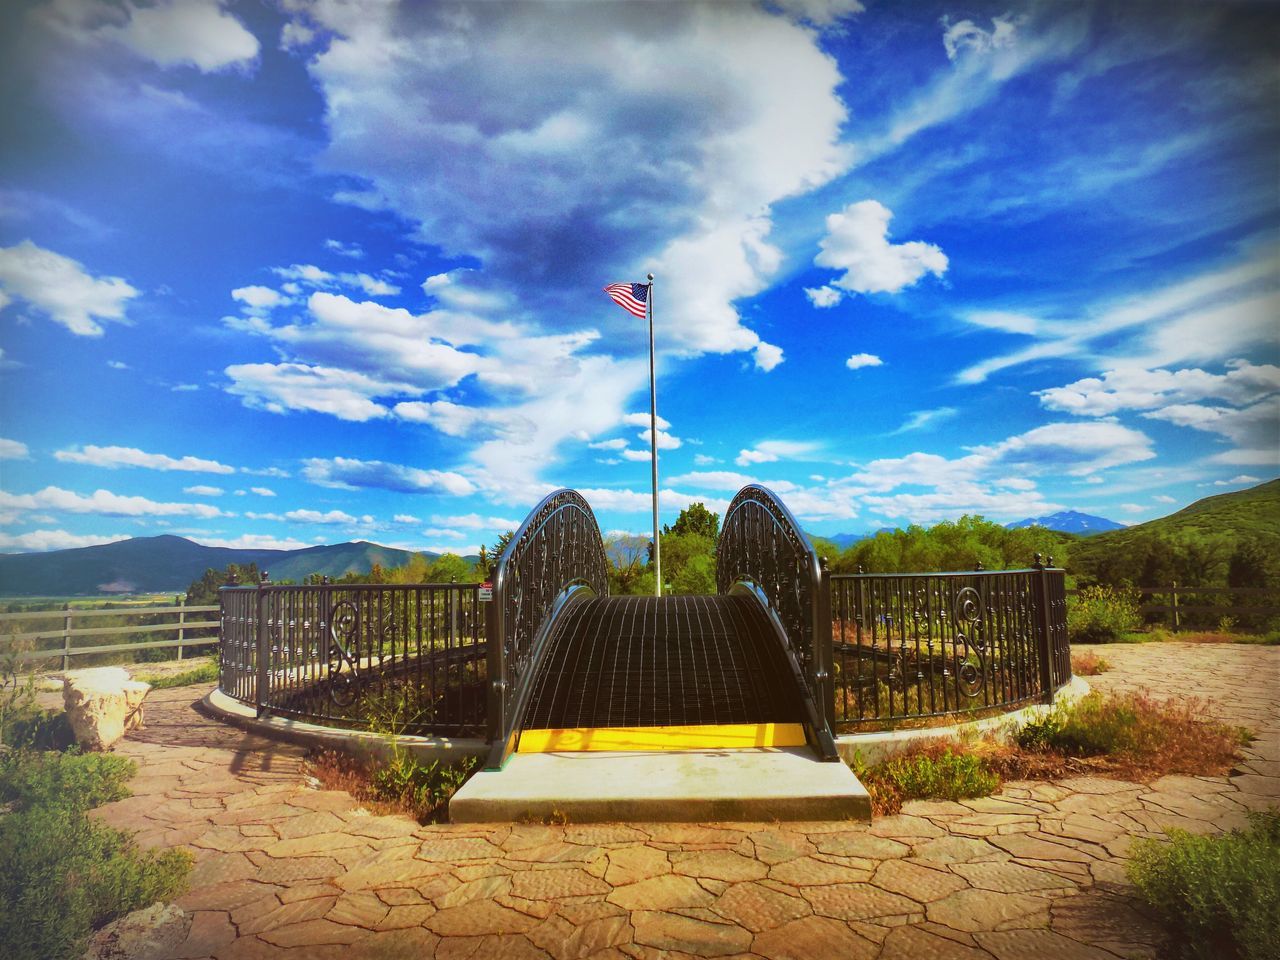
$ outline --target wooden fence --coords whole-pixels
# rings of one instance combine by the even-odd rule
[[[1204,614],[1223,616],[1254,618],[1280,615],[1280,588],[1262,588],[1181,586],[1176,582],[1162,586],[1137,586],[1130,589],[1141,597],[1138,610],[1144,614],[1159,613],[1175,632],[1187,625],[1186,620],[1198,620],[1209,626],[1217,625],[1205,620]],[[1204,603],[1204,598],[1227,597],[1227,603]],[[1079,590],[1067,590],[1068,597],[1077,596]],[[1272,603],[1261,602],[1269,598]]]
[[[13,645],[18,645],[20,659],[27,661],[61,657],[63,671],[69,668],[72,657],[163,648],[176,648],[179,660],[187,647],[216,645],[218,641],[218,605],[187,606],[184,598],[178,597],[174,605],[84,609],[73,608],[67,603],[61,610],[28,611],[0,614],[0,655]],[[165,638],[115,643],[82,645],[94,640],[136,634],[154,634]],[[101,622],[113,618],[163,616],[164,622],[119,625]],[[60,626],[17,632],[26,624],[60,619]],[[98,621],[94,626],[84,625],[86,621]],[[60,641],[59,645],[47,646],[50,641]]]

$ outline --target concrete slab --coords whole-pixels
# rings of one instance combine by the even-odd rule
[[[453,796],[448,809],[453,822],[518,822],[566,818],[571,823],[626,821],[692,822],[802,820],[871,820],[869,793],[844,763],[818,761],[807,747],[770,749],[639,752],[594,752],[514,754],[502,771],[480,771]]]

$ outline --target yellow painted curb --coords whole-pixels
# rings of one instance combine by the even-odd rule
[[[797,723],[765,723],[644,727],[550,729],[535,729],[522,731],[516,753],[530,753],[597,751],[653,751],[805,746],[806,742],[803,726]]]

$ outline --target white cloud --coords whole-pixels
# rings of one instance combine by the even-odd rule
[[[467,535],[459,531],[443,528],[432,527],[422,530],[422,536],[433,538],[462,539]]]
[[[128,2],[123,7],[94,0],[71,0],[47,5],[40,13],[45,22],[54,29],[80,43],[115,41],[162,67],[193,66],[205,73],[247,64],[257,56],[260,47],[256,38],[236,17],[227,13],[221,0],[161,0],[148,6],[135,6]]]
[[[818,445],[811,442],[805,442],[778,440],[770,440],[757,443],[754,448],[741,450],[735,460],[738,465],[745,466],[755,463],[775,462],[781,459],[808,459],[817,451]]]
[[[1228,486],[1246,484],[1255,484],[1261,482],[1261,478],[1249,475],[1241,474],[1229,480],[1217,480],[1212,483],[1216,486]]]
[[[839,304],[843,297],[842,291],[827,284],[818,288],[803,288],[803,292],[815,308],[824,309],[833,307]]]
[[[272,272],[284,279],[289,281],[305,283],[312,286],[325,286],[333,284],[336,280],[335,276],[331,273],[311,264],[294,264],[288,267],[280,267],[272,268]]]
[[[668,433],[660,427],[657,431],[657,448],[661,450],[679,449],[682,445],[682,440]],[[646,428],[638,433],[638,438],[644,445],[651,446],[651,438],[652,434],[650,429]]]
[[[129,365],[123,362],[114,360],[108,360],[107,365],[109,368],[117,370],[127,370],[132,368]]]
[[[1009,333],[1033,335],[1042,326],[1038,319],[1029,315],[1004,311],[981,310],[970,311],[962,315],[963,319],[973,325]]]
[[[883,365],[883,361],[880,357],[867,353],[858,353],[850,356],[845,363],[846,367],[851,370],[855,370],[866,367],[874,367]]]
[[[622,423],[629,426],[635,426],[644,428],[648,428],[651,422],[649,413],[630,413],[622,417]],[[660,430],[669,430],[671,427],[671,423],[660,415],[657,415],[654,421]]]
[[[24,460],[29,459],[29,450],[26,444],[15,440],[4,438],[0,438],[0,459],[9,459]]]
[[[269,488],[261,487],[251,487],[250,490],[257,495],[265,497],[275,497],[276,495],[274,491]]]
[[[1148,507],[1144,505],[1131,503],[1124,503],[1119,505],[1119,509],[1129,513],[1142,513],[1148,511]]]
[[[90,535],[76,535],[63,530],[38,530],[21,534],[11,534],[0,532],[0,552],[12,553],[17,552],[42,552],[85,547],[130,539],[128,534]]]
[[[783,362],[784,356],[782,349],[770,343],[759,342],[753,350],[754,365],[759,369],[765,372],[771,371]]]
[[[86,445],[79,449],[71,448],[54,452],[55,459],[61,462],[84,464],[109,469],[124,467],[134,467],[164,471],[198,472],[218,474],[236,473],[235,468],[216,461],[190,456],[175,458],[167,455],[148,453],[138,449],[118,446],[106,446]]]
[[[494,530],[499,531],[514,530],[518,528],[523,521],[494,516],[482,516],[478,514],[471,514],[447,516],[435,515],[431,517],[431,523],[452,528],[461,528],[469,530]]]
[[[1149,371],[1187,361],[1222,361],[1243,355],[1249,346],[1274,342],[1274,318],[1280,311],[1280,295],[1273,290],[1277,275],[1277,248],[1271,247],[1254,252],[1242,262],[1147,292],[1082,307],[1075,302],[1042,312],[1035,326],[1036,343],[974,364],[957,374],[957,383],[980,383],[995,372],[1032,361],[1069,356],[1087,356],[1112,369],[1108,376],[1121,376],[1114,371],[1134,368]],[[1069,403],[1069,387],[1047,392],[1055,403]],[[1080,381],[1094,393],[1107,393],[1108,383],[1096,384]]]
[[[1218,407],[1199,404],[1176,404],[1142,414],[1143,418],[1163,421],[1206,432],[1215,433],[1232,442],[1236,448],[1229,455],[1246,458],[1220,462],[1259,463],[1274,463],[1280,466],[1280,395],[1262,400],[1243,408]]]
[[[407,421],[427,424],[448,436],[490,439],[498,438],[517,442],[532,435],[536,428],[526,417],[517,411],[500,408],[489,408],[466,406],[443,400],[429,402],[415,401],[400,402],[392,409],[396,416]]]
[[[988,54],[997,50],[1006,50],[1014,47],[1018,23],[1006,15],[992,18],[992,30],[985,30],[966,19],[953,24],[945,17],[943,21],[945,31],[943,37],[944,48],[949,59],[955,61],[965,56]]]
[[[359,522],[358,518],[340,510],[331,510],[324,513],[309,509],[295,509],[285,513],[284,518],[289,521],[305,523],[322,524],[342,524],[351,525]],[[372,518],[362,518],[367,522]]]
[[[1152,499],[1156,502],[1164,504],[1176,503],[1178,501],[1174,497],[1166,495],[1155,495]]]
[[[195,534],[190,537],[197,542],[206,546],[239,549],[281,550],[286,551],[299,550],[314,546],[314,544],[292,538],[279,538],[269,535],[249,534],[230,539],[218,538]]]
[[[733,302],[764,290],[781,265],[781,253],[769,243],[772,204],[824,184],[846,168],[849,157],[838,136],[847,111],[836,92],[842,77],[813,30],[751,5],[681,4],[655,20],[643,5],[607,4],[538,7],[485,4],[468,6],[464,17],[427,4],[397,9],[318,4],[294,18],[337,35],[307,66],[326,99],[330,144],[323,161],[330,170],[353,174],[369,185],[339,196],[367,207],[390,208],[421,224],[421,235],[451,252],[468,253],[481,261],[478,285],[497,289],[496,276],[517,277],[537,308],[556,314],[585,278],[655,274],[673,348],[688,352],[757,351],[761,337],[744,325]],[[415,122],[404,123],[404,90],[415,90]],[[637,122],[655,102],[663,104],[660,122]],[[414,157],[433,157],[431,177],[423,177]],[[762,368],[777,358],[768,350],[755,353]],[[602,195],[625,200],[601,206]]]
[[[354,259],[363,259],[365,255],[363,248],[357,243],[347,244],[335,239],[326,239],[324,243],[325,248],[342,256]]]
[[[404,514],[395,514],[392,521],[398,524],[415,525],[422,523],[420,519],[412,515]]]
[[[126,322],[125,303],[138,295],[138,291],[121,278],[113,277],[94,278],[78,262],[25,240],[14,246],[0,249],[0,288],[10,295],[24,301],[73,333],[82,336],[99,337],[105,331],[100,321]]]
[[[1085,476],[1111,467],[1152,459],[1156,456],[1150,438],[1141,432],[1123,426],[1110,419],[1086,422],[1052,423],[1034,429],[996,444],[971,448],[979,457],[987,457],[1004,467],[1022,465],[1032,469],[1061,471],[1070,476]]]
[[[232,290],[231,294],[232,298],[255,310],[267,310],[285,302],[285,298],[277,291],[268,287],[257,285],[250,285]]]
[[[0,509],[23,510],[50,510],[81,514],[95,514],[107,516],[190,516],[209,518],[227,515],[215,507],[204,504],[162,503],[138,496],[122,496],[100,488],[88,497],[57,487],[49,486],[33,494],[16,494],[0,491]]]
[[[362,272],[360,273],[343,273],[339,275],[340,279],[349,286],[361,288],[369,296],[395,296],[401,292],[401,287],[376,277]]]
[[[698,453],[693,457],[695,465],[704,466],[713,465],[720,462],[717,458],[707,455]]]
[[[941,422],[954,417],[958,412],[957,408],[947,407],[943,407],[930,410],[915,411],[909,414],[908,419],[893,433],[900,434],[930,428]]]
[[[623,438],[616,438],[587,444],[591,449],[612,450],[621,450],[627,447],[627,440]]]
[[[162,66],[192,65],[207,73],[253,60],[258,55],[258,40],[216,0],[161,0],[152,7],[125,6],[131,16],[123,27],[106,26],[99,31],[101,36],[114,38],[140,55]]]
[[[625,449],[620,451],[620,456],[627,460],[635,462],[649,462],[652,457],[652,451],[648,450]]]
[[[827,234],[820,242],[821,252],[813,259],[816,264],[845,272],[832,283],[847,291],[860,293],[897,292],[916,283],[928,272],[941,277],[948,268],[948,258],[937,246],[918,241],[892,245],[888,240],[888,228],[892,213],[876,200],[865,200],[848,205],[842,212],[829,215],[826,219]]]
[[[475,492],[476,486],[464,476],[450,471],[427,470],[379,461],[366,461],[340,457],[329,459],[306,459],[303,475],[307,480],[322,486],[343,489],[375,488],[407,493],[436,493],[464,496]]]
[[[1128,367],[1106,371],[1101,377],[1085,378],[1064,386],[1034,392],[1046,409],[1090,416],[1105,416],[1125,410],[1149,410],[1174,404],[1189,403],[1207,399],[1220,399],[1236,405],[1247,404],[1280,391],[1280,368],[1273,365],[1255,365],[1241,358],[1227,361],[1225,374],[1215,374],[1196,368],[1173,370]]]
[[[194,485],[196,486],[184,487],[183,492],[191,495],[204,496],[222,496],[225,492],[224,488],[206,485]]]
[[[233,383],[226,387],[227,392],[241,397],[246,406],[280,414],[293,410],[326,413],[343,420],[361,422],[389,416],[389,409],[374,401],[374,397],[414,394],[420,391],[409,385],[378,380],[361,373],[334,368],[293,363],[232,364],[224,370]]]

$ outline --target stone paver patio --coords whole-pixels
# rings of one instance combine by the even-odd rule
[[[1230,778],[1167,777],[1148,785],[1096,778],[1009,783],[996,796],[964,802],[913,802],[900,815],[866,824],[785,824],[419,825],[407,817],[371,815],[344,793],[312,789],[302,780],[300,750],[220,725],[194,711],[193,688],[153,691],[146,726],[116,747],[139,764],[132,797],[100,809],[103,820],[138,832],[144,845],[184,845],[197,856],[190,891],[177,902],[191,917],[186,940],[171,956],[185,958],[313,957],[570,958],[750,957],[999,960],[1159,956],[1162,933],[1140,910],[1124,877],[1124,860],[1132,837],[1157,835],[1168,826],[1208,833],[1244,825],[1247,811],[1280,804],[1280,648],[1170,643],[1100,648],[1114,669],[1089,681],[1099,689],[1149,688],[1159,696],[1188,693],[1210,698],[1220,719],[1251,726],[1259,736]]]

